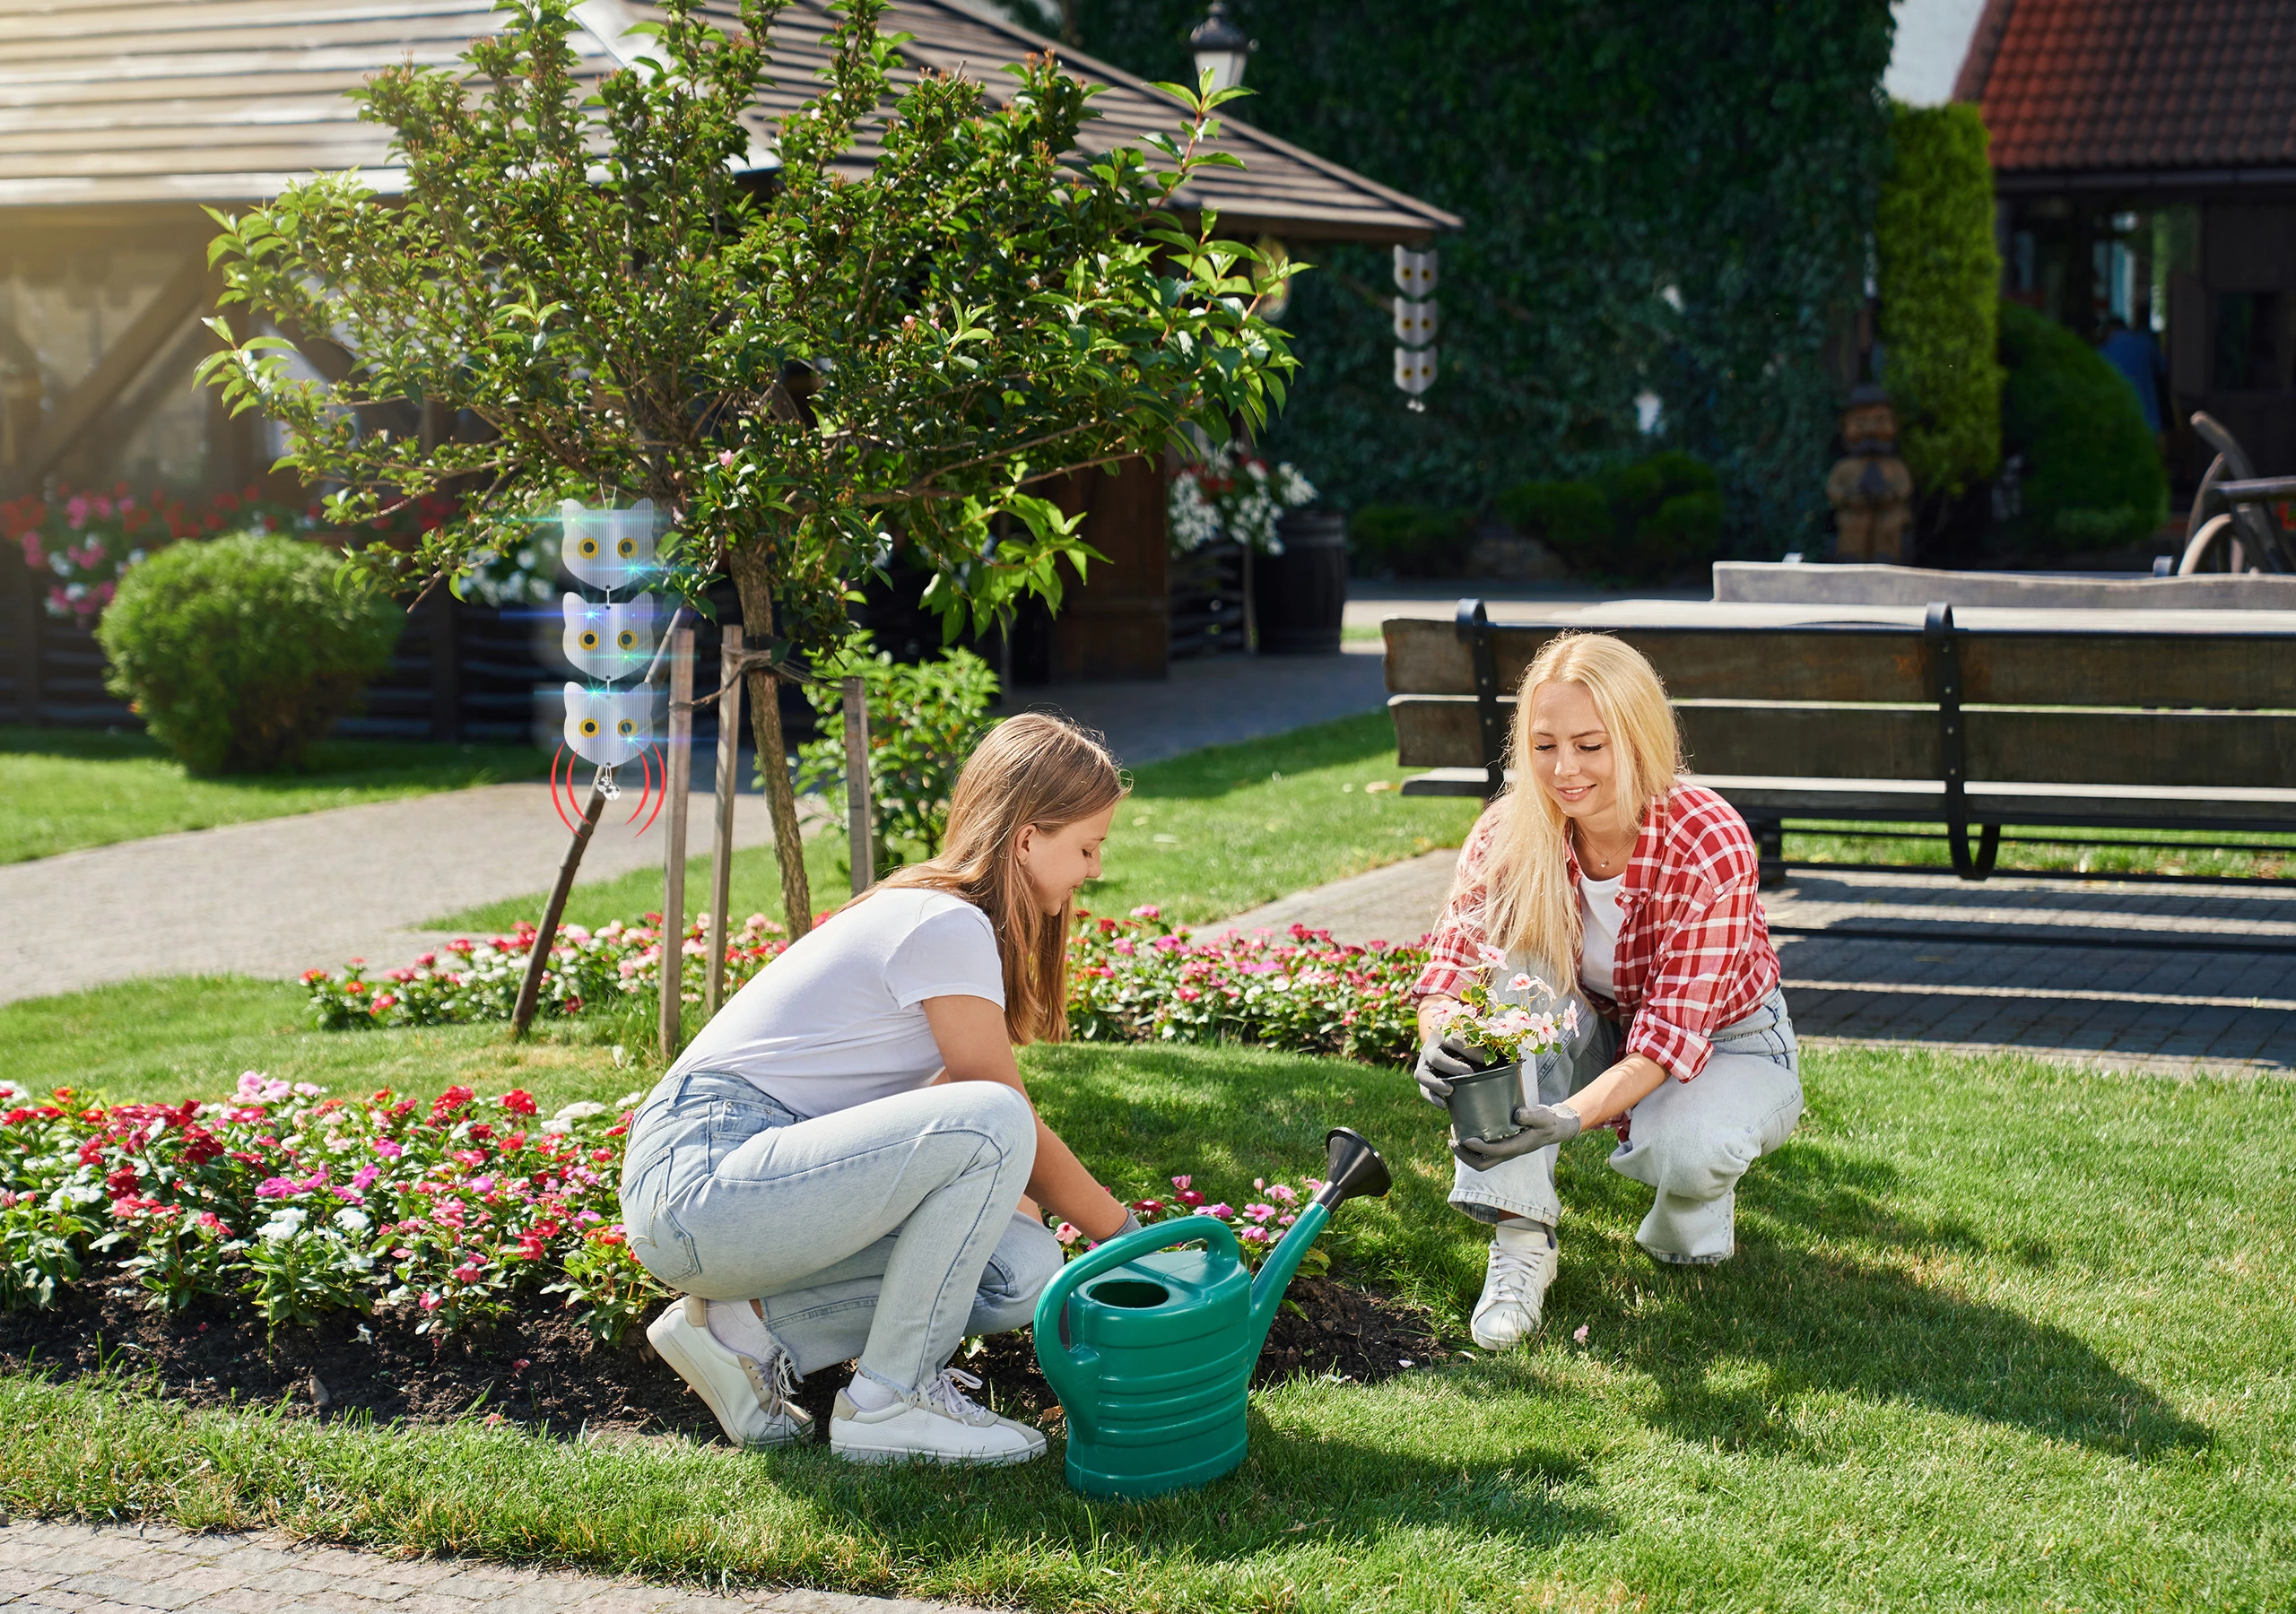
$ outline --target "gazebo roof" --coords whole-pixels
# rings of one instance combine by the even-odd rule
[[[500,22],[490,0],[0,0],[0,208],[259,201],[313,170],[361,167],[380,189],[392,185],[386,130],[361,121],[345,92],[396,62],[445,65]],[[1237,230],[1373,242],[1419,241],[1460,222],[1455,216],[1223,116],[1222,145],[1247,167],[1206,169],[1178,196],[1183,206],[1214,208]],[[1175,103],[1138,79],[1024,30],[940,0],[894,0],[883,26],[916,36],[901,48],[907,81],[927,70],[966,73],[997,93],[1007,82],[997,70],[1031,51],[1055,50],[1078,77],[1104,86],[1082,139],[1096,153],[1178,125]],[[798,0],[774,28],[777,86],[761,99],[755,125],[760,150],[769,147],[778,120],[811,93],[830,22],[824,0]],[[641,44],[622,32],[648,8],[627,0],[584,0],[573,44],[588,73],[603,74]]]

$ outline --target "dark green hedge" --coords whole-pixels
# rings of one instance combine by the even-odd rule
[[[2168,485],[2161,454],[2131,386],[2117,369],[2071,330],[2022,305],[2005,303],[1999,308],[2000,355],[2007,372],[2003,407],[2004,447],[2024,461],[2017,486],[2018,510],[2005,525],[2010,541],[2032,551],[2089,551],[2141,543],[2167,519]]]
[[[1230,11],[1261,44],[1246,82],[1260,93],[1231,108],[1241,118],[1465,217],[1465,231],[1441,239],[1442,372],[1423,414],[1411,413],[1392,384],[1387,250],[1291,241],[1317,269],[1302,277],[1289,317],[1305,365],[1272,440],[1339,501],[1474,505],[1525,480],[1579,478],[1658,447],[1685,447],[1718,469],[1735,550],[1774,555],[1817,529],[1840,394],[1823,351],[1862,295],[1865,252],[1884,156],[1886,116],[1877,88],[1892,38],[1887,0],[1774,0],[1760,5],[1439,0],[1411,6],[1322,0],[1233,0]],[[1077,0],[1083,49],[1155,80],[1193,77],[1184,42],[1204,0]],[[1638,433],[1634,397],[1648,387],[1664,402],[1658,441]]]
[[[1578,574],[1639,583],[1658,583],[1710,564],[1720,554],[1725,508],[1714,470],[1681,451],[1666,451],[1642,462],[1610,467],[1588,482],[1533,482],[1508,490],[1494,501],[1497,512],[1516,532],[1541,540]]]
[[[1891,126],[1891,169],[1881,193],[1875,230],[1884,375],[1900,421],[1900,450],[1921,492],[1954,494],[1996,472],[2000,461],[2002,369],[1996,357],[2001,266],[1994,235],[1994,198],[1986,127],[1976,106],[1958,104],[1929,108],[1893,107]]]

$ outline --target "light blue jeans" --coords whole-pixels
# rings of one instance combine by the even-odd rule
[[[863,1372],[900,1391],[920,1387],[947,1365],[966,1335],[1013,1330],[1031,1321],[1036,1297],[1063,1263],[1053,1234],[1016,1210],[1034,1165],[1035,1114],[1021,1092],[992,1081],[952,1081],[803,1121],[740,1075],[696,1070],[664,1079],[632,1119],[621,1196],[631,1252],[658,1281],[708,1300],[761,1300],[766,1323],[804,1374],[858,1357]]]
[[[1735,1187],[1754,1159],[1782,1146],[1798,1122],[1804,1103],[1798,1075],[1798,1049],[1781,991],[1775,990],[1750,1016],[1714,1034],[1711,1055],[1698,1077],[1686,1083],[1670,1078],[1628,1111],[1629,1134],[1608,1156],[1611,1168],[1655,1190],[1654,1203],[1638,1230],[1637,1240],[1653,1257],[1667,1263],[1700,1264],[1726,1259],[1735,1252]],[[1557,1146],[1479,1170],[1458,1163],[1449,1202],[1471,1218],[1491,1223],[1518,1216],[1554,1226],[1561,1210],[1554,1179]],[[1618,1032],[1579,999],[1579,1037],[1524,1069],[1526,1101],[1552,1105],[1587,1085],[1618,1059]]]

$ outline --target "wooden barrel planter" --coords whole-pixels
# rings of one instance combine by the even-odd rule
[[[1286,513],[1278,524],[1284,551],[1282,555],[1254,555],[1254,601],[1259,650],[1265,655],[1336,655],[1341,649],[1344,612],[1347,596],[1347,559],[1344,519],[1336,510],[1310,507]]]

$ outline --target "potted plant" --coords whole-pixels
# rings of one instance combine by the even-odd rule
[[[1283,653],[1338,647],[1338,611],[1344,603],[1344,562],[1341,549],[1338,599],[1331,612],[1328,646],[1300,642],[1288,601],[1292,585],[1263,568],[1284,556],[1305,508],[1318,497],[1315,488],[1293,465],[1270,462],[1240,447],[1223,447],[1177,467],[1168,486],[1168,528],[1175,568],[1175,633],[1206,641],[1174,646],[1181,654],[1226,646],[1222,637],[1238,629],[1245,646]],[[1308,538],[1311,545],[1320,540],[1319,528]]]
[[[1518,1132],[1512,1115],[1518,1104],[1535,1101],[1523,1088],[1522,1062],[1553,1049],[1575,1033],[1578,1023],[1577,1003],[1563,1002],[1560,1013],[1521,1001],[1533,995],[1550,1004],[1560,996],[1545,981],[1518,971],[1505,983],[1506,998],[1497,997],[1485,981],[1475,981],[1464,989],[1459,1002],[1450,1005],[1441,1023],[1446,1038],[1457,1038],[1489,1061],[1471,1074],[1453,1079],[1448,1104],[1456,1136],[1494,1141]],[[1479,950],[1481,973],[1491,975],[1506,967],[1505,954],[1486,945]]]

